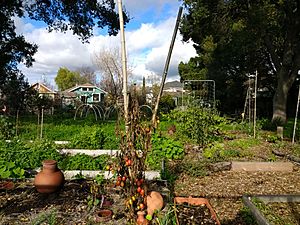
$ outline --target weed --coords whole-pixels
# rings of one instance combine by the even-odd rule
[[[249,208],[244,206],[240,211],[239,213],[243,219],[244,222],[248,225],[255,225],[257,224],[256,221]]]
[[[54,225],[57,224],[57,217],[56,219],[57,215],[55,214],[57,214],[55,210],[52,210],[48,212],[45,212],[38,214],[36,218],[33,220],[31,224],[34,225],[39,225],[44,224],[46,223],[50,225]]]

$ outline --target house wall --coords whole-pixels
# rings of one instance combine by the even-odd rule
[[[81,87],[73,92],[80,98],[82,102],[91,103],[97,103],[103,101],[103,95],[104,93],[100,90],[96,88],[90,87]]]

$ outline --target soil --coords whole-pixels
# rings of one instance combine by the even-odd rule
[[[90,194],[91,181],[85,180],[76,180],[66,181],[65,185],[59,192],[51,194],[42,194],[38,193],[33,185],[31,180],[25,180],[23,181],[14,181],[15,188],[7,190],[0,188],[0,224],[4,225],[19,224],[61,224],[65,225],[70,224],[75,225],[96,224],[95,219],[96,212],[99,210],[99,206],[95,207],[88,205],[88,197]],[[108,195],[113,201],[112,209],[114,213],[113,219],[105,224],[125,224],[124,205],[118,194],[114,193]],[[3,183],[8,181],[2,181]]]
[[[217,225],[216,221],[212,219],[212,216],[210,210],[205,206],[207,205],[199,205],[195,206],[193,205],[189,205],[185,203],[176,206],[177,212],[177,217],[179,224],[192,225],[204,224],[209,225]]]

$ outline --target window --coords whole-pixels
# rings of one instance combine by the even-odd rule
[[[81,102],[85,104],[87,103],[87,96],[81,96]]]
[[[87,91],[87,88],[82,88],[82,91]]]
[[[99,94],[93,94],[93,102],[99,102],[100,100],[100,99],[99,96],[100,98]]]
[[[92,92],[93,90],[93,88],[88,88],[88,91]]]

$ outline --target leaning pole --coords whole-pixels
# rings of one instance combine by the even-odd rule
[[[177,33],[177,32],[181,18],[183,8],[181,7],[180,6],[178,13],[176,22],[169,50],[165,64],[164,70],[160,87],[160,90],[156,100],[156,102],[152,118],[152,123],[155,128],[157,127],[156,115],[157,115],[158,108],[161,96],[162,96],[164,86],[168,71],[171,57]]]
[[[123,83],[123,88],[124,108],[124,118],[125,120],[126,136],[128,132],[128,103],[129,100],[128,95],[128,84],[127,65],[126,48],[125,39],[124,24],[123,13],[122,0],[118,0],[118,8],[119,16],[120,28],[121,48],[122,67]]]

